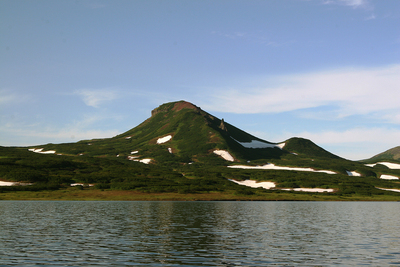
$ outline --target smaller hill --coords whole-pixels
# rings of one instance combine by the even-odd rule
[[[319,157],[335,159],[340,159],[340,157],[329,152],[320,147],[314,143],[310,140],[302,138],[297,137],[293,137],[286,141],[285,149],[292,152],[293,153],[306,155],[310,157]]]
[[[363,160],[363,162],[368,163],[374,163],[384,161],[388,161],[393,162],[400,163],[400,146],[398,146],[381,153],[374,156],[369,159]]]

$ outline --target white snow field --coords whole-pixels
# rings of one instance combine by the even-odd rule
[[[378,189],[385,190],[389,191],[398,192],[400,193],[400,189],[392,189],[380,188],[376,188]]]
[[[386,166],[391,169],[400,169],[400,164],[393,163],[387,162],[377,162],[379,163],[369,164],[365,164],[366,166],[373,167],[378,164],[381,164]]]
[[[320,172],[330,174],[335,174],[337,173],[332,171],[326,170],[317,170],[310,168],[290,167],[285,167],[277,166],[271,163],[261,166],[253,166],[239,165],[227,166],[230,168],[249,169],[255,169],[274,170],[286,170],[303,171],[316,172]]]
[[[380,179],[391,180],[397,180],[400,178],[392,175],[390,175],[382,174],[380,177]]]
[[[17,184],[14,182],[10,182],[0,181],[0,186],[12,186]]]
[[[169,153],[171,153],[172,155],[173,151],[172,153],[172,148],[168,148]]]
[[[162,144],[167,142],[171,140],[172,138],[172,136],[171,135],[167,135],[167,136],[160,138],[157,140],[157,144]]]
[[[247,148],[272,148],[277,147],[281,149],[285,146],[285,143],[276,144],[272,144],[263,142],[257,140],[253,140],[250,142],[242,142],[238,141],[235,139],[231,137],[234,140],[238,143]]]
[[[16,182],[12,182],[0,181],[0,186],[12,186],[16,185],[21,186],[32,185],[32,183],[26,183]]]
[[[31,148],[33,149],[28,149],[29,151],[42,154],[53,154],[57,152],[53,150],[46,151],[41,151],[44,149],[42,148],[38,148],[40,149]]]
[[[226,160],[229,161],[233,162],[234,160],[234,159],[230,154],[228,151],[224,150],[215,150],[212,152],[220,156]]]
[[[141,157],[138,155],[134,155],[136,156],[129,156],[127,157],[129,161],[130,160],[140,162],[145,164],[149,164],[151,161],[152,160],[147,158],[145,159],[139,159],[141,160],[137,159]],[[139,151],[135,151],[131,152],[131,154],[137,154],[138,152]]]
[[[361,174],[355,171],[346,171],[349,177],[350,176],[361,176]]]
[[[281,189],[283,190],[290,191],[294,191],[311,192],[315,192],[319,193],[328,192],[333,192],[334,190],[335,189],[331,189],[315,188],[295,188],[291,189]]]
[[[228,179],[231,181],[236,183],[240,185],[244,185],[249,187],[256,188],[261,187],[267,189],[273,188],[275,187],[275,183],[271,182],[258,182],[254,180],[250,180],[238,181],[232,179]]]
[[[238,181],[232,179],[228,179],[231,181],[236,183],[240,185],[243,185],[254,188],[263,187],[261,188],[268,189],[275,188],[276,184],[273,182],[258,182],[254,180],[250,180]],[[313,188],[297,188],[289,189],[291,188],[288,188],[284,189],[279,189],[281,190],[290,191],[294,191],[313,192],[323,193],[326,192],[334,192],[334,189]]]
[[[72,183],[74,184],[70,184],[70,186],[80,186],[78,185],[82,186],[85,186],[85,184],[81,183]],[[86,184],[89,186],[94,186],[94,184]]]

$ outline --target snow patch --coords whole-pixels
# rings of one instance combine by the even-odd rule
[[[382,174],[380,177],[380,179],[391,180],[397,180],[400,178],[392,175],[390,175]]]
[[[281,144],[277,144],[276,146],[281,149],[283,149],[286,144],[287,143],[279,143]]]
[[[290,191],[294,191],[311,192],[316,192],[320,193],[327,192],[334,192],[334,189],[330,189],[316,188],[294,188],[292,189],[281,189],[283,190]]]
[[[381,164],[386,166],[391,169],[400,169],[400,164],[393,163],[387,162],[376,162],[378,163],[370,164],[365,164],[365,166],[373,167],[378,164]]]
[[[171,137],[173,136],[169,135],[158,139],[157,142],[157,144],[160,144],[165,143],[171,140],[173,138]]]
[[[37,153],[46,154],[53,154],[57,152],[53,150],[48,150],[50,151],[45,151],[39,152]]]
[[[212,152],[220,156],[226,160],[228,161],[232,161],[233,163],[234,159],[230,154],[228,151],[222,150],[215,150]]]
[[[132,151],[131,154],[136,154],[140,151]]]
[[[18,183],[12,182],[10,182],[0,181],[0,186],[12,186],[17,184]]]
[[[70,186],[84,186],[84,184],[82,183],[72,183],[74,184],[70,184]]]
[[[70,184],[70,186],[85,186],[85,184],[81,183],[72,183],[74,184]],[[88,184],[88,186],[94,186],[94,184]]]
[[[258,182],[254,180],[250,180],[238,181],[232,179],[228,179],[231,181],[236,183],[240,185],[243,185],[254,188],[263,187],[261,188],[268,189],[273,188],[275,187],[275,183],[271,182]]]
[[[350,176],[361,176],[361,174],[355,171],[346,171],[349,177]]]
[[[151,161],[151,159],[144,159],[140,160],[136,159],[132,161],[140,162],[145,164],[149,164]]]
[[[0,186],[21,186],[32,185],[32,183],[26,183],[16,182],[12,182],[0,181]]]
[[[172,153],[172,148],[168,148],[169,153],[173,154]]]
[[[251,142],[241,142],[231,137],[234,140],[238,143],[247,148],[272,148],[277,147],[281,149],[285,146],[285,143],[275,144],[268,143],[256,140],[252,140]]]
[[[146,164],[149,164],[151,161],[151,159],[141,159],[143,160],[139,160],[139,162]]]
[[[376,188],[378,189],[385,190],[389,191],[398,192],[400,193],[400,189],[392,189],[380,188]]]
[[[33,149],[27,149],[30,151],[35,153],[46,154],[53,154],[57,152],[53,150],[46,151],[43,151],[43,148],[38,148],[40,149],[31,148]]]
[[[130,136],[129,136],[124,139],[130,139],[132,137]]]
[[[151,159],[140,159],[142,160],[136,159],[140,157],[136,156],[128,156],[128,159],[133,161],[140,162],[145,164],[149,164],[151,161]]]
[[[232,179],[228,179],[231,181],[236,183],[240,185],[244,185],[249,187],[256,188],[261,187],[267,189],[275,188],[276,184],[273,182],[258,182],[254,180],[250,180],[238,181]],[[280,190],[291,191],[295,191],[312,192],[316,192],[320,193],[327,192],[334,192],[334,189],[313,188],[295,188],[289,189],[291,188],[285,188],[287,189],[282,189]]]
[[[335,174],[337,173],[332,171],[326,170],[317,170],[310,168],[290,167],[285,167],[277,166],[271,163],[261,166],[253,166],[239,165],[227,166],[230,168],[249,169],[255,169],[274,170],[286,170],[303,171],[316,172],[320,172],[330,174]]]

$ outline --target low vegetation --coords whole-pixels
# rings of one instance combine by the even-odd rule
[[[140,125],[122,134],[112,138],[95,140],[86,140],[75,143],[63,144],[49,144],[36,147],[48,151],[57,151],[53,154],[41,154],[28,151],[34,147],[0,147],[0,181],[14,181],[31,185],[0,186],[0,199],[45,199],[102,200],[400,200],[400,193],[382,190],[376,188],[400,188],[399,180],[387,180],[379,179],[380,175],[385,174],[400,177],[400,170],[394,170],[380,164],[373,167],[367,167],[361,162],[350,161],[329,153],[307,139],[293,138],[285,141],[284,149],[276,148],[257,149],[244,147],[236,141],[247,142],[254,140],[261,140],[223,121],[218,119],[187,102],[176,102],[163,105],[154,110],[151,117]],[[236,164],[256,166],[272,163],[278,166],[301,167],[334,171],[336,174],[297,171],[233,169],[226,166]],[[240,180],[272,181],[277,187],[272,189],[252,188],[233,183],[229,179]],[[313,193],[284,191],[280,188],[329,188],[334,189],[333,193]],[[235,162],[229,162],[211,152],[217,149],[226,150],[235,158]],[[158,139],[169,135],[173,138],[159,145]],[[135,161],[145,158],[151,159],[150,165]],[[348,176],[348,171],[358,172],[361,176]],[[73,183],[83,184],[71,187]]]

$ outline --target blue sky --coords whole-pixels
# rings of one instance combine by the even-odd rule
[[[75,142],[84,139],[110,137],[135,127],[150,116],[151,110],[166,102],[184,100],[191,102],[212,114],[246,131],[271,142],[280,142],[295,136],[307,138],[335,154],[350,159],[364,159],[400,144],[400,0],[259,0],[127,1],[78,0],[74,1],[38,1],[0,0],[0,146],[28,146],[49,143]]]

